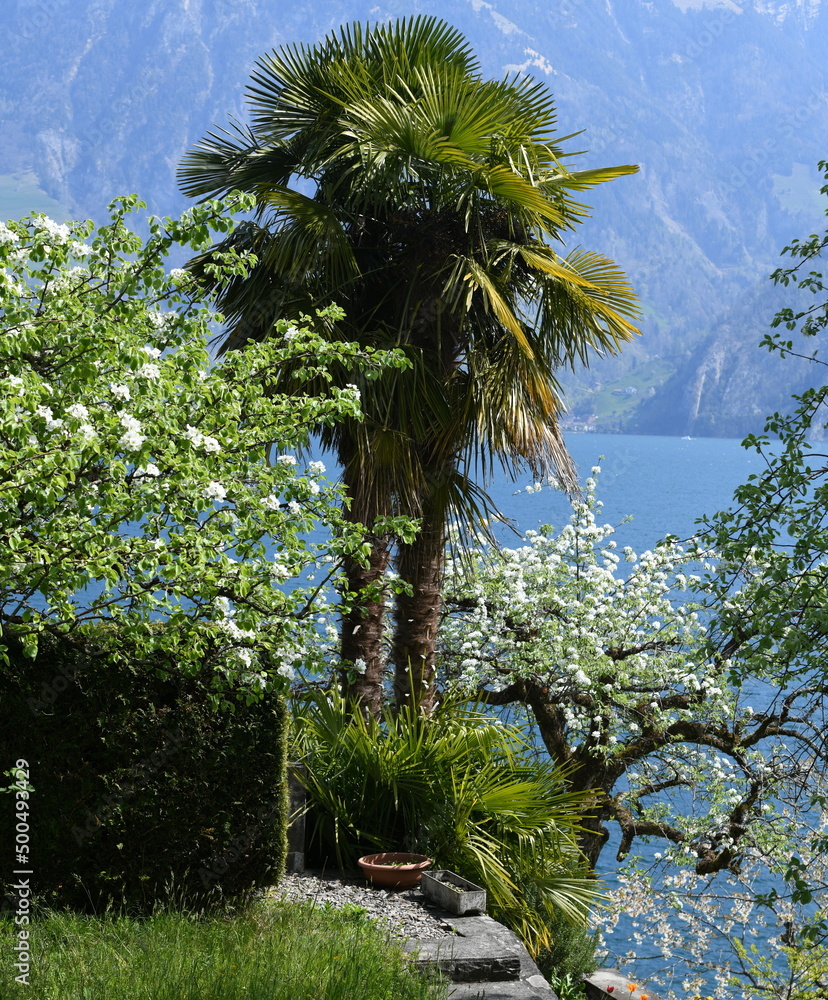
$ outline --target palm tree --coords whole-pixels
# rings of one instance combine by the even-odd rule
[[[386,24],[346,26],[314,46],[285,46],[258,61],[249,90],[253,125],[213,131],[185,156],[178,175],[185,194],[206,198],[239,189],[256,194],[257,215],[228,238],[231,245],[254,251],[258,261],[248,277],[234,279],[219,289],[221,306],[230,323],[223,349],[269,335],[276,320],[337,302],[347,315],[328,335],[372,347],[397,347],[410,363],[361,386],[365,420],[322,430],[322,441],[337,451],[355,520],[370,525],[376,517],[404,512],[422,519],[416,540],[397,546],[397,570],[411,591],[398,595],[393,653],[397,703],[432,704],[436,631],[448,519],[453,513],[481,525],[492,511],[485,494],[475,486],[470,471],[480,462],[486,475],[497,461],[513,475],[526,468],[575,489],[574,469],[557,428],[561,404],[555,373],[562,366],[588,361],[591,351],[612,352],[635,334],[635,296],[620,270],[603,256],[577,249],[562,257],[563,237],[589,214],[572,193],[635,171],[632,165],[575,172],[565,168],[552,95],[529,76],[485,81],[462,34],[434,17],[418,17]],[[383,583],[390,558],[391,538],[375,536],[369,566],[346,565],[349,592],[372,586],[368,600],[357,601],[343,622],[342,659],[367,665],[353,692],[377,712],[382,690]],[[208,285],[211,250],[189,264]]]

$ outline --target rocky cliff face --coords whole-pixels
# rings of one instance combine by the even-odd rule
[[[569,146],[589,151],[572,161],[580,165],[638,162],[641,173],[590,193],[595,212],[577,240],[620,261],[640,291],[645,311],[640,344],[613,364],[612,373],[658,354],[686,363],[729,304],[774,267],[780,247],[799,233],[814,231],[820,222],[816,160],[827,157],[828,109],[825,57],[828,46],[828,8],[817,0],[744,0],[605,0],[510,0],[508,7],[480,0],[447,0],[439,5],[422,0],[417,11],[436,13],[465,31],[489,76],[528,71],[542,78],[557,96],[562,134],[584,130]],[[293,0],[145,0],[139,5],[110,0],[6,0],[0,36],[4,57],[0,83],[0,175],[34,171],[41,187],[75,214],[100,218],[113,195],[137,190],[157,214],[177,213],[184,205],[173,178],[178,159],[212,126],[245,116],[244,91],[254,60],[273,45],[314,40],[346,20],[411,15],[410,5],[394,0],[381,9],[360,0],[322,0],[310,7]],[[728,368],[727,357],[718,377],[699,382],[698,414]],[[755,317],[757,342],[765,318]]]
[[[632,432],[699,437],[704,436],[737,437],[762,432],[766,415],[778,410],[791,411],[789,397],[821,382],[825,377],[824,367],[795,356],[784,358],[759,346],[761,324],[767,332],[773,315],[787,296],[765,282],[742,294],[723,314],[709,335],[656,394],[643,400],[624,428]],[[803,355],[810,355],[817,345],[794,336],[795,350]],[[813,436],[825,437],[818,428]]]

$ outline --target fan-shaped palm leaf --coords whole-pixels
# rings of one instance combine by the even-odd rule
[[[395,642],[398,697],[432,705],[436,625],[447,518],[454,512],[473,522],[492,508],[468,477],[473,461],[499,461],[514,475],[524,466],[574,486],[574,472],[556,425],[562,407],[554,372],[559,365],[589,360],[591,352],[614,351],[635,333],[635,297],[621,272],[602,256],[577,250],[563,257],[556,248],[589,212],[573,194],[635,170],[628,166],[570,172],[552,95],[541,82],[521,75],[488,82],[461,33],[433,16],[369,25],[347,25],[315,45],[286,45],[257,61],[248,91],[253,124],[213,131],[181,161],[181,187],[193,197],[209,197],[234,185],[257,195],[258,215],[228,239],[259,260],[247,279],[230,280],[220,291],[220,304],[228,319],[227,347],[267,335],[275,318],[337,301],[347,317],[331,335],[404,350],[412,364],[361,387],[365,419],[322,432],[324,441],[336,449],[352,499],[350,517],[368,524],[379,514],[401,512],[422,518],[419,541],[398,547],[398,571],[408,573],[413,595],[400,596]],[[369,579],[375,596],[362,610],[368,638],[360,654],[371,665],[353,690],[377,711],[382,691],[381,603],[375,600],[390,540],[377,537],[373,569],[348,566],[350,592]],[[208,253],[190,265],[206,285],[211,283]],[[360,641],[343,629],[343,654],[355,655]],[[279,376],[287,388],[295,374],[287,367]],[[357,630],[359,613],[352,611],[347,626]]]

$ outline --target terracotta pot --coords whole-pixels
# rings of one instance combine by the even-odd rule
[[[366,878],[373,884],[381,887],[402,889],[411,888],[420,882],[422,871],[432,863],[428,857],[420,854],[386,852],[361,857],[358,862]]]

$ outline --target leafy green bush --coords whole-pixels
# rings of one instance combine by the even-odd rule
[[[386,713],[380,720],[354,715],[339,695],[314,693],[296,709],[295,734],[299,755],[307,767],[307,788],[312,801],[311,848],[342,865],[353,865],[360,852],[395,849],[415,850],[431,856],[436,867],[449,869],[487,888],[490,912],[514,928],[534,951],[549,941],[548,920],[560,910],[581,921],[599,888],[574,843],[580,815],[590,799],[567,791],[561,773],[549,761],[539,761],[521,730],[449,700],[427,719],[415,712]],[[522,892],[521,886],[531,886],[531,894]]]
[[[598,943],[598,935],[561,917],[555,916],[549,926],[551,941],[535,957],[540,970],[561,996],[561,991],[555,986],[555,982],[574,983],[582,992],[581,977],[594,971],[598,964],[595,954]]]
[[[21,643],[8,637],[9,665],[0,667],[0,759],[9,762],[25,759],[33,792],[29,803],[30,855],[34,892],[47,904],[99,909],[107,905],[151,908],[174,892],[179,902],[241,896],[272,881],[283,869],[286,848],[285,711],[283,700],[272,694],[232,712],[215,706],[214,670],[205,668],[191,677],[159,653],[139,661],[114,629],[99,627],[65,636],[44,631],[35,660],[24,657]],[[2,843],[14,844],[12,799],[0,795]]]

